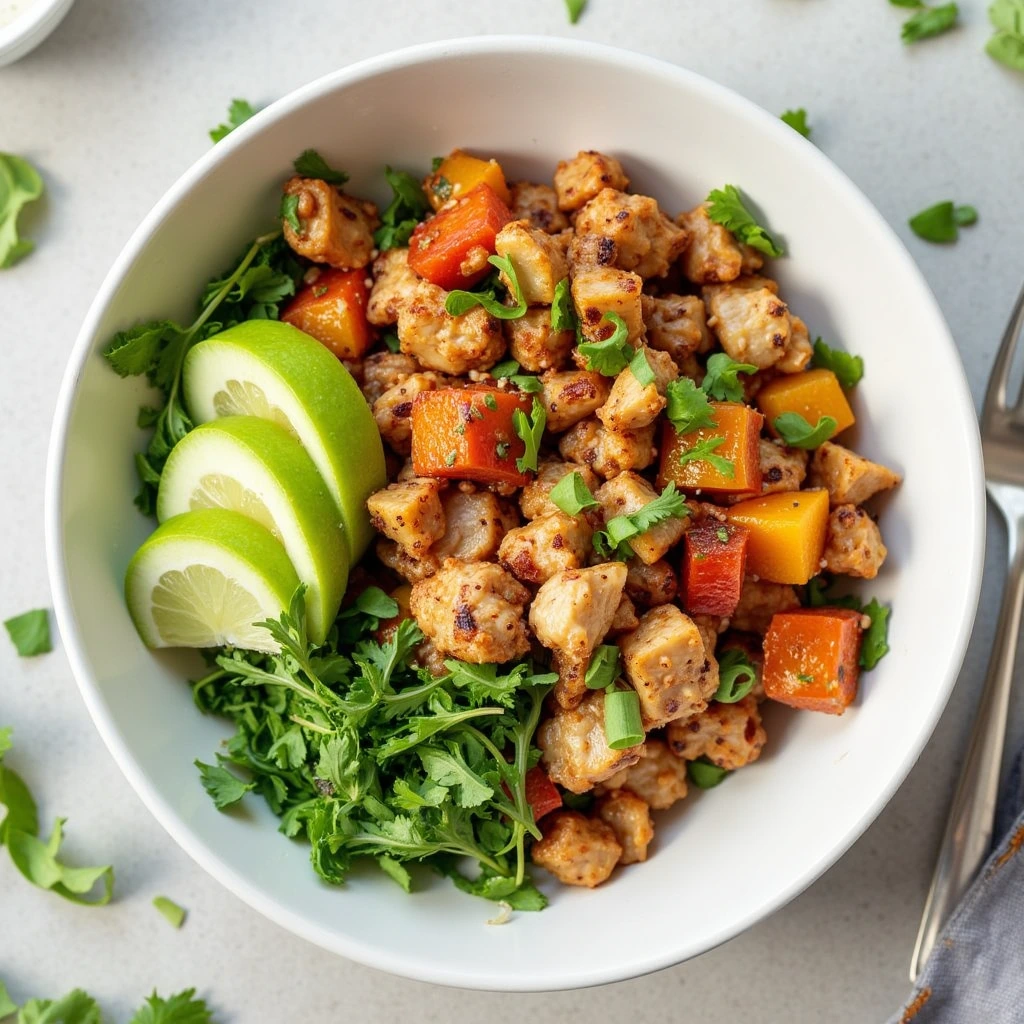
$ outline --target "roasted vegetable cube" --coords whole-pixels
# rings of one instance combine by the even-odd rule
[[[722,616],[732,616],[740,600],[746,566],[747,530],[738,525],[709,523],[687,531],[684,538],[685,548],[683,563],[684,605],[688,612]]]
[[[837,422],[831,437],[854,425],[855,417],[834,373],[826,369],[816,369],[810,371],[779,377],[763,386],[757,393],[756,401],[766,418],[770,429],[777,435],[774,425],[775,420],[784,413],[796,413],[802,416],[813,428],[822,416],[830,416]]]
[[[314,281],[300,290],[296,296],[281,312],[280,319],[298,328],[321,342],[340,359],[360,359],[370,347],[373,339],[366,312],[369,293],[366,284],[366,273],[362,270],[346,271],[332,269],[321,271]]]

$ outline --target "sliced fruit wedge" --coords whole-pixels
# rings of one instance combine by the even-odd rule
[[[221,509],[206,509],[177,516],[161,524],[136,552],[127,569],[125,587],[127,606],[141,639],[150,647],[211,647],[227,645],[258,651],[278,651],[278,644],[258,622],[281,617],[300,581],[282,545],[265,527],[238,512]]]
[[[265,527],[282,543],[301,581],[307,585],[305,600],[309,637],[314,643],[321,644],[340,607],[348,576],[348,546],[341,524],[339,511],[324,481],[306,450],[283,426],[251,416],[236,416],[219,419],[193,429],[173,448],[162,474],[157,503],[157,516],[160,522],[197,508],[223,508],[242,513]]]
[[[251,415],[277,423],[290,431],[304,445],[338,506],[349,541],[352,564],[362,555],[374,536],[365,505],[366,498],[386,484],[383,446],[371,412],[353,377],[322,344],[288,324],[264,319],[244,322],[196,345],[186,357],[183,380],[186,403],[197,424],[232,415]]]

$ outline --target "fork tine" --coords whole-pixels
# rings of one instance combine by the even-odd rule
[[[1000,344],[990,377],[985,399],[983,414],[987,416],[994,411],[1007,412],[1007,385],[1017,344],[1021,334],[1024,330],[1024,287],[1018,296],[1013,310]],[[1019,396],[1015,408],[1020,404]]]

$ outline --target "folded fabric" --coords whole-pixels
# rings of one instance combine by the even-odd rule
[[[889,1024],[1019,1024],[1024,1021],[1024,755],[1022,751],[1004,788],[997,812],[996,835],[1001,837],[979,875],[943,929],[907,1004],[889,1020]]]

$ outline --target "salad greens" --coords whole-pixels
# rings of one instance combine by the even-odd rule
[[[210,138],[215,143],[220,141],[243,123],[251,118],[258,112],[258,108],[254,108],[250,102],[237,98],[232,100],[229,106],[227,120],[209,131]]]
[[[29,657],[50,652],[52,648],[49,624],[48,609],[34,609],[5,620],[3,624],[20,657]]]
[[[24,207],[42,196],[44,189],[42,178],[28,161],[14,154],[0,153],[0,269],[8,268],[33,250],[34,242],[19,237],[17,225],[18,216]]]

